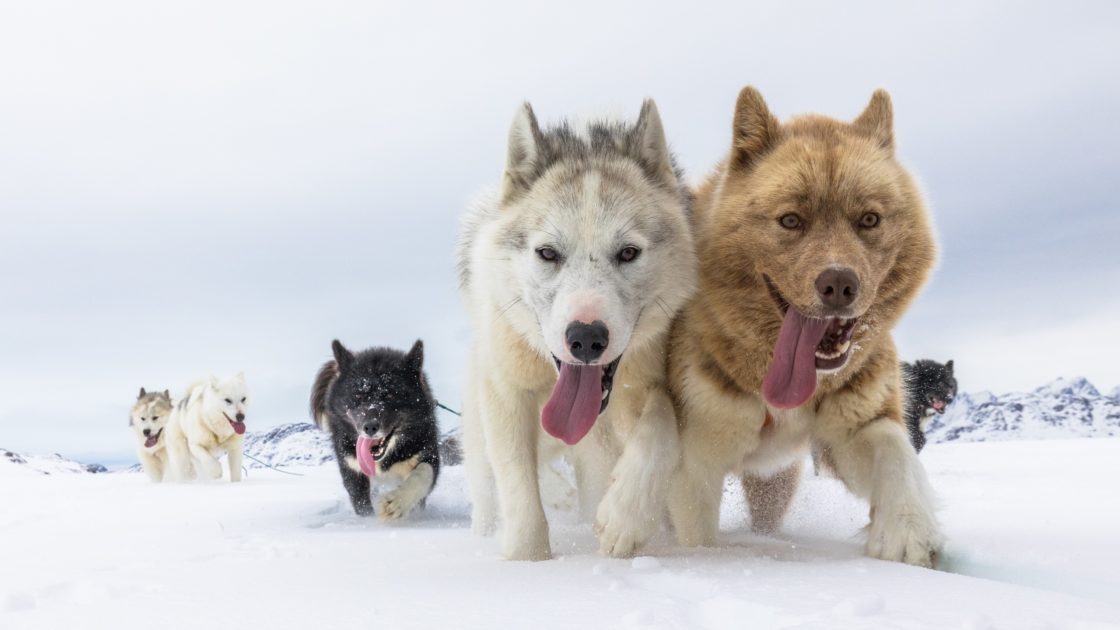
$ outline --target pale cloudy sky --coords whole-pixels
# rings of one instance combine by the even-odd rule
[[[734,97],[747,82],[759,87],[778,116],[812,111],[852,118],[879,85],[894,95],[900,155],[920,176],[935,212],[942,246],[940,271],[896,334],[905,357],[956,358],[964,390],[1025,390],[1060,376],[1086,375],[1104,389],[1120,384],[1116,323],[1120,316],[1120,177],[1120,36],[1120,4],[1109,2],[790,3],[506,2],[488,4],[250,1],[190,2],[14,0],[0,9],[0,446],[27,452],[56,452],[96,459],[129,455],[126,412],[138,387],[181,389],[195,376],[245,370],[256,401],[249,420],[258,428],[305,418],[308,386],[335,336],[354,346],[407,344],[423,336],[437,396],[454,405],[459,400],[468,329],[456,291],[452,255],[459,217],[472,194],[500,177],[507,126],[518,103],[530,99],[542,119],[602,113],[634,116],[646,95],[657,99],[671,143],[694,180],[726,152]]]

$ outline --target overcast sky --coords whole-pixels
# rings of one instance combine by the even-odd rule
[[[605,113],[635,117],[644,96],[656,98],[671,143],[692,180],[697,180],[727,151],[734,100],[743,84],[758,86],[779,118],[812,111],[848,118],[857,115],[877,86],[894,96],[899,155],[921,178],[935,214],[943,254],[937,275],[896,332],[903,357],[956,358],[963,390],[1021,391],[1061,376],[1086,375],[1104,390],[1120,384],[1116,326],[1120,316],[1120,126],[1120,2],[796,3],[491,3],[485,11],[462,3],[49,1],[17,0],[0,9],[0,446],[27,452],[56,452],[93,459],[128,456],[127,410],[140,386],[177,392],[197,376],[245,371],[255,399],[248,419],[254,429],[305,418],[309,384],[335,336],[355,347],[425,340],[436,396],[457,406],[469,331],[456,289],[452,255],[459,217],[471,196],[500,178],[507,128],[518,103],[529,99],[543,121]]]

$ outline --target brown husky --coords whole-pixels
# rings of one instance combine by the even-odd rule
[[[941,540],[926,475],[908,440],[903,420],[898,362],[890,331],[926,279],[936,258],[930,221],[916,184],[894,156],[891,100],[885,91],[876,91],[865,111],[851,124],[817,116],[804,116],[780,125],[756,90],[748,86],[738,96],[730,155],[700,187],[696,202],[696,239],[702,287],[673,326],[670,358],[671,388],[681,425],[682,464],[671,482],[670,512],[682,545],[714,544],[724,477],[729,471],[741,475],[755,531],[772,532],[779,524],[797,487],[802,462],[810,441],[819,444],[826,461],[852,492],[871,501],[871,515],[866,552],[874,557],[928,566],[934,564]]]

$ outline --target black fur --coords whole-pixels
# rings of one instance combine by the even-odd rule
[[[931,360],[917,360],[913,364],[901,362],[902,377],[908,394],[906,405],[906,423],[915,451],[920,452],[926,443],[926,438],[921,426],[922,420],[933,413],[943,413],[945,408],[954,400],[957,394],[957,382],[953,373],[953,360],[941,364]],[[936,400],[944,404],[941,410],[937,410],[932,406]]]
[[[311,393],[311,414],[317,425],[331,432],[342,481],[357,515],[371,515],[374,510],[370,494],[370,479],[347,465],[346,458],[355,456],[359,433],[364,425],[396,437],[395,443],[378,461],[379,469],[386,470],[400,462],[417,457],[419,462],[429,464],[433,470],[433,488],[439,472],[439,432],[435,414],[435,402],[422,369],[423,345],[419,339],[407,354],[391,348],[372,348],[353,354],[336,340],[331,344],[335,359],[324,364],[317,375]]]

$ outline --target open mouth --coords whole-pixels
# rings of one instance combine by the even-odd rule
[[[369,447],[370,453],[375,461],[380,461],[385,454],[388,446],[388,443],[394,432],[390,432],[389,434],[381,437],[369,437],[363,439],[368,443]]]
[[[223,412],[223,414],[227,420],[230,424],[237,435],[243,435],[246,430],[246,424],[242,421],[235,420],[228,415]]]
[[[849,359],[852,347],[852,337],[859,318],[826,317],[822,318],[806,316],[790,305],[770,279],[763,275],[770,294],[783,317],[782,325],[774,348],[772,362],[763,382],[763,396],[770,405],[782,409],[790,409],[800,406],[811,398],[816,388],[817,372],[837,370],[843,367]]]
[[[161,428],[156,434],[148,436],[145,441],[145,448],[153,448],[157,445],[163,429]]]
[[[590,365],[565,363],[554,357],[559,376],[549,399],[543,408],[541,418],[543,428],[551,435],[570,445],[578,443],[590,430],[599,416],[608,406],[616,371],[621,359],[621,355],[609,364]]]
[[[851,348],[851,341],[856,325],[859,321],[859,317],[849,318],[829,317],[822,320],[828,324],[816,346],[814,353],[815,363],[818,370],[826,371],[839,369],[846,364]],[[789,302],[783,297],[769,277],[763,275],[768,291],[784,317],[788,316],[790,308]]]
[[[939,414],[944,414],[947,405],[945,401],[937,398],[935,398],[930,400],[930,407]]]

